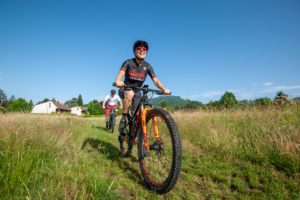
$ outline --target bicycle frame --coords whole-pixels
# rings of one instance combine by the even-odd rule
[[[147,128],[146,117],[147,111],[151,110],[153,107],[153,105],[149,104],[147,94],[148,93],[143,91],[143,97],[142,97],[138,106],[130,120],[125,126],[130,125],[130,122],[133,123],[133,127],[129,127],[129,129],[130,133],[134,132],[133,133],[131,141],[128,141],[126,137],[122,136],[121,137],[122,139],[128,143],[129,142],[132,146],[134,142],[137,135],[136,131],[137,131],[138,126],[138,122],[140,122],[143,131],[145,148],[148,150],[150,150],[151,149],[149,144],[148,141],[148,133]],[[153,117],[153,126],[155,137],[158,145],[159,143],[160,145],[158,129],[157,124],[157,117]],[[152,108],[145,108],[147,105],[151,107]],[[145,85],[144,88],[146,88],[149,86]]]

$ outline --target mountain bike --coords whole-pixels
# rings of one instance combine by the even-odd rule
[[[123,85],[124,90],[138,90],[143,92],[143,95],[137,108],[132,114],[128,116],[128,121],[126,124],[126,136],[119,136],[120,147],[121,153],[123,157],[129,157],[131,154],[133,146],[137,140],[139,162],[142,175],[149,189],[154,190],[161,194],[167,193],[174,187],[178,180],[181,171],[182,157],[182,150],[180,136],[176,124],[171,116],[167,111],[160,108],[154,108],[148,101],[148,93],[160,95],[165,95],[162,91],[158,90],[149,89],[147,84],[142,87],[138,87],[129,85]],[[114,82],[112,86],[116,86]],[[144,153],[148,151],[148,155]]]
[[[110,108],[109,120],[108,126],[108,130],[111,129],[111,132],[114,133],[114,128],[116,120],[115,111],[115,109],[114,108]],[[109,108],[105,108],[108,109],[109,109]]]

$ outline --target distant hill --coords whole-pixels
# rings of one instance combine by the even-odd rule
[[[192,100],[187,99],[183,99],[179,96],[173,96],[169,95],[171,96],[160,96],[156,98],[153,98],[149,100],[149,103],[156,105],[159,105],[161,102],[166,101],[168,102],[168,106],[171,107],[176,107],[177,105],[181,107],[184,106],[186,106],[187,103],[191,101]]]

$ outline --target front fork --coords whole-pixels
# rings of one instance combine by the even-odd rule
[[[144,140],[145,147],[148,151],[150,148],[150,146],[148,140],[148,134],[147,130],[146,115],[147,111],[151,110],[153,108],[145,108],[143,111],[141,118],[143,132],[144,138]],[[157,144],[160,144],[159,137],[159,135],[157,123],[157,117],[155,116],[156,117],[152,117],[153,123],[153,127],[156,140]]]

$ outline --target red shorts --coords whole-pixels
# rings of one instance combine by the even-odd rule
[[[112,106],[107,105],[106,111],[106,115],[109,115],[110,113],[110,108],[114,108],[117,114],[118,110],[116,105]]]

